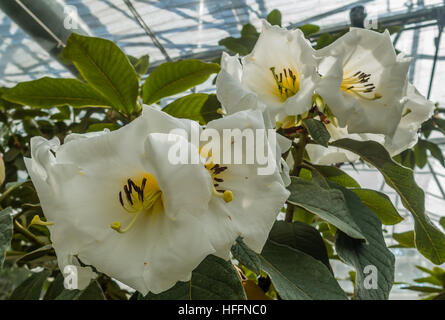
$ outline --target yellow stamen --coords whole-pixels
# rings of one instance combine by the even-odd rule
[[[224,199],[225,202],[227,203],[232,201],[234,197],[232,191],[228,190],[226,190],[223,192],[217,191],[213,186],[213,194],[217,197]]]
[[[28,228],[34,224],[39,225],[45,226],[54,225],[54,222],[48,221],[49,222],[42,221],[38,215],[35,215],[31,221],[28,227]]]
[[[123,209],[134,216],[129,225],[122,230],[122,223],[118,221],[111,223],[110,227],[114,230],[120,233],[124,233],[131,229],[142,213],[146,213],[146,214],[157,211],[160,205],[162,207],[164,200],[162,192],[159,187],[156,180],[153,175],[146,173],[141,178],[136,180],[128,179],[126,185],[124,185],[123,191],[119,191],[119,201]],[[157,202],[161,198],[161,203]]]
[[[300,78],[299,73],[292,68],[283,68],[281,72],[277,74],[275,71],[275,67],[271,67],[270,69],[277,86],[274,90],[274,94],[280,98],[284,102],[288,98],[294,95],[299,91],[300,87]]]
[[[344,73],[342,82],[340,88],[344,91],[357,96],[363,99],[371,101],[379,99],[382,97],[379,93],[375,92],[376,86],[372,83],[370,83],[371,74],[367,74],[361,71],[357,71],[353,76],[348,76],[346,72]],[[372,96],[367,95],[372,93]]]

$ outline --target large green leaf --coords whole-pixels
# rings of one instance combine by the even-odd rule
[[[7,91],[1,97],[7,100],[29,106],[39,108],[51,108],[57,106],[70,105],[74,107],[81,107],[96,106],[104,107],[111,106],[111,102],[90,86],[76,79],[60,79],[45,77],[37,80],[22,82]]]
[[[10,244],[13,234],[13,220],[11,216],[11,208],[7,208],[0,211],[0,269],[3,267],[6,251],[10,246]]]
[[[339,300],[346,299],[346,295],[327,267],[321,262],[315,259],[311,256],[301,251],[269,240],[264,247],[261,255],[262,269],[269,274],[276,290],[283,299],[292,300]]]
[[[42,292],[43,285],[49,276],[51,271],[45,270],[38,273],[34,273],[17,287],[13,292],[9,298],[11,300],[39,300]]]
[[[128,58],[116,44],[111,41],[104,39],[84,36],[72,33],[67,42],[67,45],[63,51],[64,57],[73,62],[76,67],[84,79],[110,101],[115,109],[130,114],[138,110],[137,100],[139,89],[138,77]]]
[[[191,281],[187,282],[179,282],[172,288],[162,293],[158,294],[150,293],[142,299],[149,300],[245,300],[246,298],[244,290],[240,280],[231,262],[222,259],[212,255],[210,255],[193,271]]]
[[[152,72],[146,80],[143,86],[143,99],[144,103],[149,104],[156,103],[162,98],[182,92],[206,81],[211,74],[219,72],[220,68],[218,64],[212,63],[207,63],[194,59],[175,62],[167,62],[162,64]]]
[[[356,180],[351,177],[339,168],[333,166],[311,165],[311,168],[315,169],[317,172],[329,180],[337,183],[345,187],[352,188],[360,188],[360,186]]]
[[[420,253],[437,265],[445,262],[445,234],[440,231],[430,220],[425,211],[424,193],[422,189],[418,187],[414,179],[413,171],[407,168],[401,166],[392,160],[385,148],[377,142],[369,141],[357,141],[349,139],[342,139],[332,143],[335,147],[343,148],[358,154],[367,162],[375,166],[382,174],[387,184],[398,192],[401,198],[404,206],[412,213],[415,223],[415,234],[416,246]]]
[[[355,222],[350,213],[347,206],[342,192],[334,189],[325,189],[313,182],[305,180],[301,178],[291,177],[291,183],[288,187],[288,189],[291,193],[288,200],[291,204],[302,207],[307,210],[317,215],[323,219],[329,222],[353,238],[361,239],[365,239],[363,232]]]
[[[175,117],[180,118],[185,118],[197,121],[203,125],[210,121],[222,117],[217,111],[221,106],[219,102],[214,94],[194,93],[176,100],[163,108],[163,111]]]
[[[261,269],[261,261],[258,255],[254,252],[243,242],[241,238],[238,238],[235,244],[232,246],[231,251],[235,259],[237,259],[240,263],[259,275]]]
[[[340,190],[344,195],[350,211],[354,219],[364,233],[368,240],[367,244],[362,241],[352,238],[341,232],[338,233],[335,245],[338,254],[344,261],[352,266],[356,269],[356,298],[366,300],[387,299],[394,282],[394,268],[395,260],[394,256],[388,249],[385,242],[382,231],[382,224],[380,220],[360,199],[355,193],[335,183],[331,183],[332,186]],[[372,278],[371,272],[376,272],[374,282],[370,285],[368,276]],[[377,287],[372,287],[373,283]],[[375,268],[369,270],[366,268]]]
[[[279,244],[286,245],[309,255],[323,263],[328,269],[331,269],[327,252],[323,239],[317,229],[307,224],[297,221],[290,223],[283,221],[276,221],[269,235],[269,239]]]
[[[388,225],[393,225],[398,223],[404,220],[399,214],[397,210],[392,203],[388,196],[380,192],[374,190],[368,189],[352,189],[351,191],[358,195],[362,202],[366,205],[379,217],[383,224]]]
[[[303,123],[306,128],[311,136],[314,140],[314,141],[323,146],[327,147],[330,139],[330,135],[326,128],[324,124],[318,120],[310,118],[303,120]]]

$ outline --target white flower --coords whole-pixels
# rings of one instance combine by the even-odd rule
[[[263,20],[263,28],[258,40],[251,54],[242,58],[242,65],[239,61],[238,56],[229,56],[224,52],[221,61],[221,70],[217,78],[217,95],[222,105],[229,114],[249,108],[267,109],[273,121],[280,121],[287,116],[296,116],[304,113],[311,108],[311,103],[315,88],[321,79],[316,71],[317,63],[313,55],[314,51],[310,44],[304,37],[303,33],[298,29],[290,31],[286,29],[271,25]]]
[[[318,70],[324,79],[330,79],[320,83],[316,90],[328,105],[333,114],[338,120],[341,127],[347,127],[350,133],[373,133],[393,136],[402,116],[403,106],[403,96],[406,89],[407,77],[410,60],[405,58],[401,55],[397,56],[388,32],[380,33],[369,30],[352,28],[349,32],[330,45],[316,52],[316,56],[321,58]]]
[[[434,114],[434,103],[428,100],[418,92],[414,85],[408,84],[405,98],[406,102],[404,106],[403,115],[393,137],[386,136],[385,139],[384,146],[392,156],[399,154],[405,150],[413,147],[418,142],[418,131],[421,127],[422,123],[429,119]]]
[[[143,115],[121,129],[111,132],[67,136],[62,146],[56,138],[49,141],[41,137],[34,137],[31,141],[31,159],[25,159],[26,166],[38,193],[44,213],[48,221],[54,222],[49,228],[61,271],[69,264],[77,265],[84,275],[89,271],[79,267],[79,260],[145,294],[150,291],[158,293],[168,289],[178,281],[189,281],[192,272],[207,255],[212,254],[228,259],[230,247],[238,236],[243,236],[256,251],[261,250],[271,225],[288,195],[279,174],[258,177],[251,166],[233,165],[224,170],[206,167],[202,164],[172,164],[167,157],[170,148],[178,143],[192,153],[199,153],[198,148],[182,136],[169,134],[171,130],[181,128],[190,133],[193,121],[177,119],[152,108],[144,108]],[[244,112],[212,123],[231,126],[240,117],[244,120],[257,119],[255,123],[264,123],[260,113]],[[215,178],[224,180],[220,191],[214,190]],[[84,280],[80,288],[88,283]]]
[[[434,104],[419,93],[413,85],[407,84],[403,99],[405,99],[402,119],[398,124],[393,136],[378,134],[353,134],[349,133],[347,128],[336,127],[332,124],[325,125],[331,136],[331,141],[347,138],[360,141],[376,141],[383,145],[387,150],[391,157],[399,154],[405,150],[413,147],[418,142],[418,131],[423,123],[431,117],[434,111]],[[307,151],[311,161],[315,164],[327,165],[335,163],[346,162],[354,162],[358,160],[359,156],[349,151],[339,148],[329,146],[328,148],[319,145],[311,144],[307,146]]]

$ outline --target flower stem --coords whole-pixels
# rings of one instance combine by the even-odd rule
[[[305,148],[308,142],[308,138],[307,133],[308,132],[304,131],[300,134],[298,145],[294,146],[295,150],[296,151],[291,154],[294,158],[294,164],[292,169],[290,173],[291,176],[299,176],[299,175],[303,161],[304,154]],[[285,220],[287,222],[292,222],[295,208],[296,207],[292,204],[289,203],[287,204]]]
[[[16,220],[14,220],[14,223],[16,227],[18,230],[19,231],[29,239],[33,241],[35,243],[41,246],[44,246],[45,244],[44,242],[39,239],[32,233],[24,227]]]

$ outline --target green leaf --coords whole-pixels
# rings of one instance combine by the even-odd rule
[[[407,287],[403,287],[400,289],[416,291],[420,292],[429,293],[435,293],[442,292],[443,290],[443,289],[438,287],[420,286],[405,286]]]
[[[87,132],[91,132],[102,131],[105,129],[109,129],[111,131],[119,129],[120,127],[118,124],[114,123],[95,123],[88,126]]]
[[[329,180],[337,183],[345,187],[352,188],[360,188],[360,186],[358,182],[339,168],[332,166],[311,165],[312,169],[313,168],[317,171],[323,176]]]
[[[76,67],[85,80],[105,97],[111,101],[112,105],[116,110],[130,114],[139,109],[137,100],[139,89],[138,77],[135,70],[122,50],[115,44],[111,41],[105,39],[83,36],[73,32],[68,39],[67,44],[63,51],[64,57],[73,62]]]
[[[424,168],[427,163],[428,158],[427,157],[426,148],[422,140],[418,140],[420,141],[416,144],[414,148],[414,152],[416,164],[419,168]]]
[[[278,9],[274,9],[267,15],[266,20],[272,25],[277,25],[281,27],[282,21],[282,17],[281,13]]]
[[[13,209],[7,208],[0,211],[0,270],[3,266],[4,260],[5,259],[6,251],[9,249],[13,234],[13,220],[11,214]]]
[[[233,246],[232,245],[231,251],[235,259],[236,259],[243,265],[254,272],[259,274],[261,270],[261,262],[259,257],[256,253],[249,249],[245,243],[243,242],[241,238],[238,238]]]
[[[39,300],[41,295],[43,285],[49,276],[51,271],[45,270],[38,273],[34,273],[29,277],[15,289],[9,298],[9,300]]]
[[[250,37],[254,37],[258,38],[259,36],[259,34],[256,29],[252,24],[249,23],[244,25],[241,31],[241,37],[244,38]]]
[[[439,221],[439,223],[445,231],[445,217],[441,217]]]
[[[214,94],[194,93],[176,100],[163,108],[163,111],[175,117],[180,118],[184,118],[194,120],[198,122],[203,125],[212,120],[220,118],[221,116],[217,111],[221,106],[219,102]]]
[[[325,147],[328,147],[328,143],[331,137],[324,124],[321,122],[315,119],[311,118],[308,118],[303,120],[304,125],[315,142]]]
[[[315,46],[314,49],[318,50],[323,48],[327,46],[333,42],[334,40],[334,39],[330,34],[326,33],[324,33],[319,37]]]
[[[150,293],[142,299],[147,300],[245,300],[246,298],[244,290],[240,280],[231,262],[222,259],[212,255],[210,255],[193,271],[191,281],[187,282],[179,282],[172,288],[160,294],[156,294]]]
[[[142,76],[146,74],[148,72],[149,64],[150,64],[149,55],[144,55],[139,58],[136,58],[129,56],[128,57],[130,61],[138,75]]]
[[[342,300],[347,298],[345,294],[327,267],[322,263],[311,256],[301,251],[269,240],[264,247],[261,256],[262,267],[264,271],[268,273],[273,283],[276,290],[283,299],[290,300],[296,299],[301,300]]]
[[[167,62],[162,64],[152,72],[143,85],[143,99],[144,103],[149,104],[156,103],[161,99],[187,90],[206,81],[211,74],[219,72],[220,68],[218,64],[212,63],[206,63],[199,60],[190,59],[176,62]]]
[[[301,30],[306,38],[307,38],[311,35],[318,32],[320,29],[320,27],[316,25],[312,24],[306,24],[304,25],[296,27]]]
[[[445,260],[445,234],[440,231],[430,220],[425,211],[425,202],[423,189],[419,188],[414,179],[413,171],[407,168],[402,167],[393,161],[384,147],[377,142],[369,141],[357,141],[349,139],[341,139],[332,143],[333,146],[349,150],[361,156],[363,160],[375,166],[383,175],[387,184],[395,190],[400,195],[403,204],[413,215],[415,222],[415,234],[416,246],[420,253],[436,264],[442,264]]]
[[[286,245],[292,248],[296,249],[309,255],[323,263],[330,271],[331,268],[326,248],[322,237],[317,229],[307,224],[297,221],[290,223],[283,221],[276,221],[271,230],[268,238],[278,244]]]
[[[445,159],[443,155],[442,151],[438,145],[432,142],[424,140],[420,140],[419,143],[423,145],[424,145],[424,147],[430,151],[431,155],[439,161],[442,166],[445,166]]]
[[[353,192],[333,182],[331,186],[340,190],[344,195],[350,211],[354,219],[364,233],[369,242],[368,244],[356,239],[351,238],[342,232],[338,232],[335,244],[337,252],[341,259],[356,269],[356,297],[361,300],[369,300],[388,299],[390,291],[394,282],[395,257],[388,249],[385,242],[382,231],[382,224],[378,217],[365,205],[361,201],[359,197]],[[376,278],[372,280],[377,287],[367,287],[369,284],[367,276],[372,278],[371,272],[375,272]],[[371,266],[376,270],[365,270]]]
[[[387,195],[377,191],[369,189],[351,189],[355,194],[359,196],[360,200],[366,205],[379,217],[383,224],[388,225],[394,225],[404,220],[399,214],[397,210],[392,203],[390,199]]]
[[[354,221],[348,209],[343,195],[341,191],[333,189],[325,189],[310,181],[295,177],[291,177],[291,183],[288,187],[288,189],[291,193],[288,200],[291,204],[302,207],[307,210],[317,215],[335,226],[347,234],[354,238],[361,239],[366,239],[362,231]]]
[[[67,289],[63,289],[59,295],[54,300],[105,300],[105,296],[99,284],[96,280],[92,280],[88,286],[83,290],[74,289],[74,290]]]
[[[415,248],[415,241],[414,236],[415,238],[414,231],[406,231],[408,232],[398,233],[393,233],[393,238],[398,242],[400,247],[409,248]]]
[[[6,92],[2,97],[10,101],[37,108],[51,108],[57,106],[70,105],[74,107],[82,107],[95,106],[104,107],[111,106],[111,102],[90,86],[76,79],[60,79],[46,77],[39,79],[20,83]]]
[[[53,300],[57,298],[64,290],[66,290],[64,287],[64,278],[60,271],[51,283],[48,288],[43,299],[46,300]]]
[[[219,45],[224,46],[230,51],[236,54],[238,54],[242,56],[248,55],[253,49],[258,39],[259,38],[254,36],[250,36],[248,37],[243,37],[239,38],[229,37],[223,39],[218,42]]]

